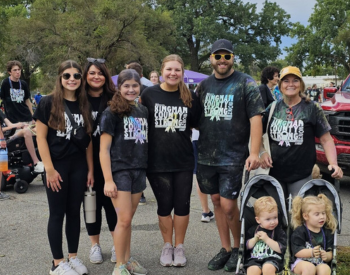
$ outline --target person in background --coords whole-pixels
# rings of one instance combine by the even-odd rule
[[[317,102],[322,102],[322,96],[320,90],[318,89],[316,84],[313,84],[311,89],[309,90],[307,90],[307,94],[310,98],[312,101]]]
[[[143,76],[143,69],[140,63],[136,61],[132,61],[128,63],[125,66],[126,69],[134,69],[140,74],[141,80],[141,95],[144,88],[145,87],[149,87],[153,86],[153,83],[149,80]]]
[[[155,85],[160,84],[159,75],[157,71],[152,71],[149,75],[150,81]]]
[[[34,99],[36,106],[38,105],[42,97],[41,93],[38,91],[36,95],[35,94]]]
[[[264,68],[261,74],[261,84],[259,87],[260,92],[265,108],[272,102],[275,100],[279,100],[281,98],[277,98],[274,92],[276,86],[277,86],[279,79],[279,70],[275,67],[270,66]]]

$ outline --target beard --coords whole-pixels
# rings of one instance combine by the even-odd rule
[[[219,65],[217,63],[213,64],[213,62],[211,65],[212,67],[215,71],[217,73],[224,76],[228,74],[231,70],[233,66],[233,63],[229,62],[231,63],[224,63],[228,66],[225,68],[219,68]]]

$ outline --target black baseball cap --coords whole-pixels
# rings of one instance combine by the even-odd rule
[[[233,46],[231,42],[225,39],[220,39],[213,43],[211,51],[212,54],[220,50],[224,50],[229,52],[232,53],[233,53]]]

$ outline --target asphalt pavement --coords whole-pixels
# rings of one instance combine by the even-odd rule
[[[28,193],[18,194],[10,187],[5,192],[11,196],[10,200],[0,201],[0,275],[48,275],[52,258],[47,237],[47,223],[49,214],[45,189],[39,177],[29,186]],[[201,214],[200,204],[194,184],[192,194],[190,221],[185,242],[185,248],[188,261],[186,267],[162,267],[159,263],[159,258],[163,244],[157,221],[156,202],[150,187],[145,190],[145,195],[147,199],[147,205],[139,206],[133,220],[132,231],[132,245],[131,250],[133,257],[148,269],[150,275],[176,274],[183,275],[192,274],[197,275],[227,274],[224,270],[214,271],[207,270],[207,263],[221,248],[217,229],[214,220],[209,223],[200,222]],[[89,269],[89,274],[105,274],[111,275],[114,265],[110,260],[113,243],[104,218],[101,235],[101,245],[105,261],[101,264],[93,264],[89,262],[90,242],[82,219],[80,242],[78,255]],[[350,246],[350,181],[344,180],[341,185],[340,195],[344,206],[342,232],[338,239],[338,244],[344,246]],[[63,242],[64,252],[68,251],[65,238]],[[210,201],[210,209],[212,205]]]

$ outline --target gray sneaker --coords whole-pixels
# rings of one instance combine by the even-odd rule
[[[64,261],[61,261],[57,267],[53,270],[51,268],[49,274],[52,275],[80,275],[76,271],[72,269],[68,262]]]
[[[116,257],[115,246],[113,246],[111,250],[111,260],[110,258],[111,262],[116,263],[117,262]]]
[[[169,243],[165,243],[164,247],[163,245],[162,253],[160,259],[160,264],[163,266],[168,267],[172,266],[173,258],[173,246]]]
[[[91,247],[90,252],[90,257],[89,255],[90,261],[90,262],[95,264],[99,264],[103,262],[103,258],[101,249],[100,245],[96,243],[95,245]]]
[[[10,196],[2,192],[0,192],[0,201],[3,200],[10,199]]]
[[[185,251],[183,245],[184,244],[178,244],[174,249],[174,255],[173,266],[182,267],[186,265],[187,261],[186,257],[185,256]]]
[[[146,275],[148,272],[140,263],[131,257],[126,265],[126,266],[129,272],[134,275]]]
[[[84,275],[88,274],[88,271],[86,267],[80,259],[76,256],[69,259],[69,263],[70,267],[74,270],[80,275]]]

